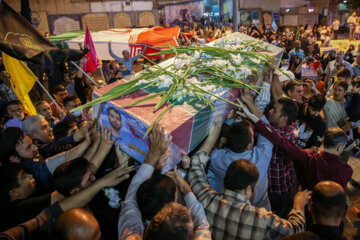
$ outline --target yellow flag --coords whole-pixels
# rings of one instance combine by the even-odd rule
[[[32,102],[28,94],[32,88],[37,79],[37,78],[34,74],[27,66],[24,62],[14,58],[4,53],[2,53],[3,62],[6,70],[10,76],[11,86],[18,98],[22,103],[24,107],[25,111],[32,115],[36,115],[36,111]]]

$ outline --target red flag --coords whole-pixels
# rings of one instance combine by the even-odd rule
[[[86,55],[87,59],[88,59],[86,63],[83,68],[84,71],[92,73],[93,71],[97,69],[97,68],[100,64],[99,60],[97,56],[93,41],[88,26],[86,26],[86,31],[85,36],[84,47],[88,45],[89,45],[90,49],[90,50]]]

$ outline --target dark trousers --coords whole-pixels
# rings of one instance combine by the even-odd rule
[[[294,194],[286,193],[281,193],[283,194],[269,192],[268,196],[270,201],[271,207],[272,212],[273,212],[282,218],[288,219],[287,218],[287,217],[290,211],[293,207]]]
[[[338,36],[338,34],[339,30],[334,30],[333,33],[333,40],[337,40]]]
[[[349,36],[349,40],[355,40],[355,34],[356,26],[351,24],[350,25]]]

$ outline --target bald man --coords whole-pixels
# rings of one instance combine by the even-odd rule
[[[340,227],[339,227],[343,218],[345,217],[347,212],[348,206],[346,202],[346,195],[345,191],[341,185],[332,181],[322,181],[316,184],[312,192],[311,200],[309,202],[308,207],[310,212],[312,216],[313,224],[310,228],[310,231],[314,233],[322,240],[330,240],[345,239],[341,234]]]
[[[101,237],[101,233],[98,222],[95,218],[92,213],[83,209],[75,208],[76,209],[71,209],[63,213],[57,220],[53,229],[52,236],[53,234],[53,239],[60,240],[99,240]]]

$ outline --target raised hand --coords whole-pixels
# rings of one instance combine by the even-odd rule
[[[178,174],[177,167],[175,167],[173,171],[166,172],[165,175],[166,175],[171,178],[172,178],[175,183],[181,192],[185,195],[188,193],[192,191],[190,186],[189,185],[179,173]]]
[[[118,166],[121,167],[128,167],[128,163],[130,156],[124,152],[120,150],[120,144],[118,144],[115,148],[116,153],[118,162]]]
[[[161,127],[159,123],[155,123],[153,128],[150,134],[150,140],[149,153],[148,153],[144,162],[151,165],[155,167],[157,162],[160,158],[162,156],[165,154],[172,140],[171,135],[166,142],[165,140],[165,128]]]
[[[98,181],[101,183],[102,187],[113,187],[119,184],[123,181],[129,178],[129,173],[135,169],[133,166],[131,167],[121,167],[117,168],[111,172],[100,179]]]

